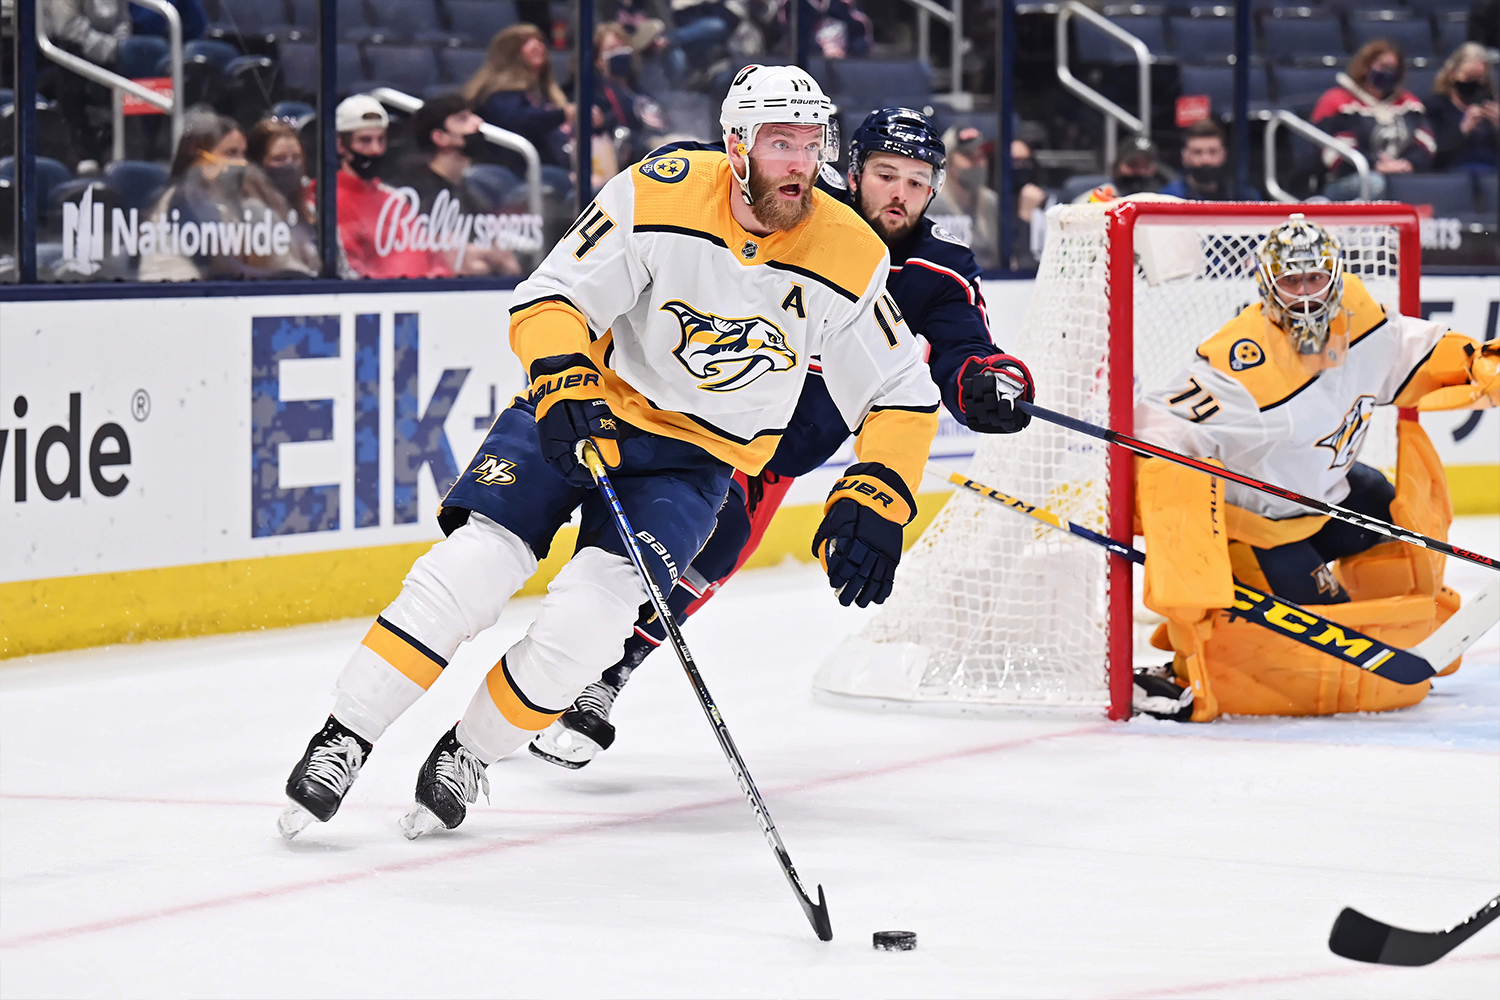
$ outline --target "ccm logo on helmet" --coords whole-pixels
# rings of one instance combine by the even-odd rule
[[[884,506],[888,507],[894,502],[895,498],[885,492],[878,489],[866,481],[845,478],[838,481],[834,486],[832,492],[835,493],[848,489],[860,494],[865,495],[879,502]]]

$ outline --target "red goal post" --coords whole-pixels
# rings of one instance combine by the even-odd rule
[[[1193,349],[1255,298],[1253,252],[1269,229],[1296,213],[1328,226],[1344,243],[1347,272],[1361,276],[1378,300],[1408,315],[1420,315],[1420,232],[1416,210],[1401,204],[1204,203],[1138,197],[1106,204],[1059,206],[1049,211],[1047,241],[1030,304],[1019,328],[994,327],[996,342],[1029,362],[1044,406],[1130,434],[1137,393],[1161,387],[1187,363]],[[961,492],[952,496],[903,561],[891,599],[859,634],[844,641],[817,670],[813,690],[820,700],[955,712],[1035,706],[1098,706],[1116,720],[1130,717],[1134,642],[1132,564]],[[969,476],[1123,541],[1133,538],[1134,458],[1130,453],[1036,421],[1019,435],[978,438]],[[1394,414],[1386,432],[1371,431],[1365,455],[1389,448],[1373,465],[1394,461]]]

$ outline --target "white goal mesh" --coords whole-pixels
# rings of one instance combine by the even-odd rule
[[[819,693],[962,710],[991,706],[1109,706],[1110,636],[1131,626],[1129,613],[1111,616],[1106,552],[1102,549],[962,490],[954,494],[901,563],[893,595],[862,631],[838,647],[816,674],[813,687]],[[1297,209],[1317,218],[1310,206],[1257,206],[1236,217],[1233,206],[1173,204],[1171,216],[1146,212],[1113,224],[1130,228],[1135,249],[1130,308],[1111,323],[1111,260],[1119,264],[1121,236],[1111,257],[1109,204],[1054,207],[1048,214],[1048,237],[1030,306],[1019,329],[995,328],[996,342],[1027,362],[1035,378],[1038,404],[1100,425],[1111,426],[1111,387],[1132,385],[1129,345],[1133,343],[1134,396],[1166,384],[1184,368],[1196,347],[1257,297],[1252,254],[1270,228]],[[1036,419],[1019,435],[982,437],[967,476],[1103,534],[1110,534],[1111,502],[1129,504],[1128,496],[1111,495],[1105,443]],[[1347,265],[1389,309],[1400,307],[1400,231],[1375,211],[1364,221],[1341,206],[1339,217],[1323,220],[1344,244]],[[1361,459],[1376,466],[1394,466],[1395,414],[1389,413],[1371,430]]]

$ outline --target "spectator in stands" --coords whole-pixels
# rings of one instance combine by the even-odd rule
[[[1045,240],[1045,210],[1053,197],[1035,182],[1036,169],[1033,151],[1026,141],[1016,139],[1011,142],[1011,173],[1016,221],[1011,252],[1011,268],[1028,270],[1037,268]]]
[[[1134,194],[1158,192],[1171,179],[1162,169],[1154,143],[1144,136],[1134,136],[1120,147],[1112,171],[1112,183],[1116,197],[1123,197]]]
[[[452,271],[442,253],[420,244],[420,233],[395,226],[394,207],[387,211],[387,204],[400,196],[376,176],[387,151],[388,114],[377,99],[361,93],[341,102],[334,113],[341,167],[336,177],[338,224],[341,243],[351,269],[359,276],[375,278],[451,276]]]
[[[412,189],[417,195],[417,212],[428,219],[427,231],[440,239],[453,272],[469,275],[518,274],[522,271],[515,254],[473,241],[463,241],[460,236],[465,229],[473,236],[479,236],[476,218],[489,215],[488,207],[477,200],[463,182],[466,173],[488,144],[479,131],[483,122],[461,94],[448,94],[427,100],[408,120],[419,156],[408,162],[392,181],[393,186]]]
[[[462,94],[485,121],[522,136],[534,145],[543,164],[566,171],[570,168],[570,147],[575,110],[554,80],[543,32],[533,25],[521,23],[503,29],[489,42],[485,62],[464,85]],[[524,162],[513,153],[499,160],[519,175],[524,174]]]
[[[247,136],[246,154],[250,162],[260,167],[271,184],[297,212],[300,220],[309,227],[315,223],[315,203],[309,178],[306,174],[304,153],[298,133],[288,122],[268,117],[254,125]]]
[[[739,22],[739,17],[731,11],[729,4],[718,0],[672,0],[673,29],[670,38],[675,47],[671,55],[670,63],[675,81],[680,84],[686,81],[690,72],[703,72],[709,68],[713,55],[725,45]]]
[[[79,54],[90,61],[112,69],[129,78],[154,76],[157,63],[170,52],[170,47],[165,38],[152,35],[133,35],[130,9],[126,0],[45,0],[42,10],[46,30],[54,42]]]
[[[989,270],[999,267],[998,228],[998,195],[988,184],[992,146],[980,129],[972,126],[958,127],[949,128],[943,137],[948,155],[946,181],[929,206],[928,216],[968,244],[981,268]]]
[[[1437,147],[1433,166],[1442,170],[1484,168],[1494,170],[1500,163],[1497,147],[1500,143],[1500,113],[1494,68],[1484,47],[1474,42],[1466,42],[1456,48],[1443,65],[1435,81],[1434,92],[1426,103]]]
[[[1313,124],[1354,146],[1371,161],[1370,198],[1378,198],[1386,191],[1385,175],[1430,170],[1436,143],[1422,101],[1400,85],[1406,72],[1402,51],[1391,42],[1377,39],[1365,44],[1351,60],[1347,71],[1336,75],[1338,85],[1323,93],[1313,111]],[[1322,153],[1328,179],[1322,193],[1332,200],[1343,201],[1359,198],[1359,180],[1354,166],[1330,150]]]
[[[665,129],[665,119],[659,105],[652,99],[636,92],[631,85],[633,51],[624,29],[614,22],[605,22],[595,30],[596,67],[595,88],[595,104],[603,114],[603,134],[608,137],[611,133],[618,137],[616,148],[611,151],[611,158],[624,165],[636,162],[658,144]]]
[[[667,27],[672,21],[671,4],[666,0],[599,0],[596,4],[596,23],[614,22],[622,28],[633,53],[642,58],[665,49],[668,41]]]
[[[1203,120],[1188,126],[1182,133],[1183,143],[1181,153],[1182,172],[1177,179],[1162,187],[1159,193],[1189,200],[1206,201],[1236,200],[1243,201],[1261,201],[1259,193],[1249,186],[1236,191],[1236,184],[1227,164],[1227,152],[1223,130],[1213,120]]]
[[[233,120],[204,109],[190,114],[172,164],[168,187],[140,227],[140,280],[165,281],[236,278],[307,277],[318,273],[318,257],[307,232],[298,233],[293,227],[293,210],[260,169],[248,164],[246,137]]]

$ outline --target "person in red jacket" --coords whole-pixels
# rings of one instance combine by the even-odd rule
[[[386,152],[389,117],[379,101],[368,95],[355,95],[338,104],[335,114],[341,167],[336,177],[339,236],[350,268],[362,278],[452,277],[453,271],[442,252],[427,245],[428,225],[418,225],[419,205],[384,183],[376,176]]]
[[[1410,91],[1400,86],[1405,70],[1402,51],[1391,42],[1377,39],[1365,44],[1351,60],[1347,72],[1336,74],[1337,85],[1322,94],[1313,111],[1313,124],[1352,145],[1369,159],[1371,167],[1369,198],[1380,198],[1386,190],[1386,175],[1431,170],[1436,143],[1423,103]],[[1353,164],[1331,151],[1324,150],[1323,161],[1329,177],[1322,193],[1335,202],[1359,198],[1359,180]]]

